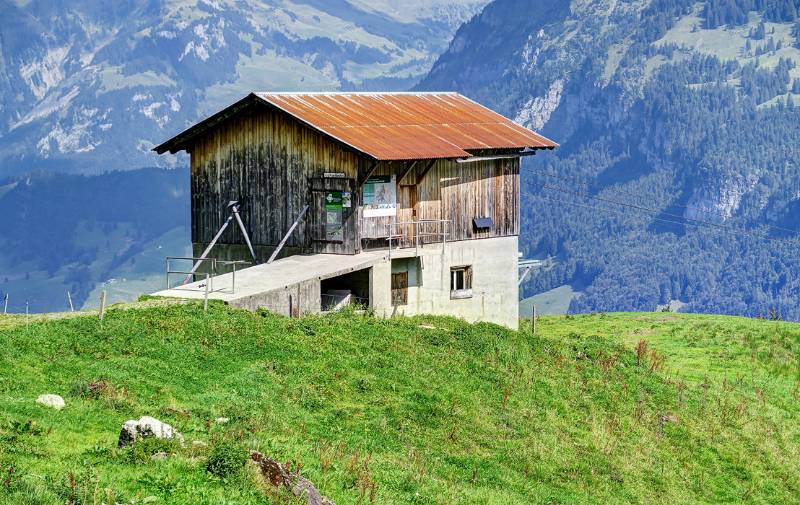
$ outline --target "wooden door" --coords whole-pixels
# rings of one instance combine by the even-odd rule
[[[392,306],[400,306],[408,304],[408,293],[409,277],[408,272],[401,272],[397,273],[392,273],[391,280],[391,284]]]
[[[311,178],[311,207],[309,211],[311,248],[314,253],[355,254],[359,252],[357,236],[357,213],[355,212],[353,187],[355,182],[351,179],[339,178]]]

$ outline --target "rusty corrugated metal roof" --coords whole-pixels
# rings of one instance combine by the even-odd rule
[[[259,101],[281,110],[314,129],[376,160],[396,160],[471,157],[470,150],[493,149],[551,149],[558,146],[554,142],[457,93],[254,93],[153,149],[160,153],[181,151],[193,137],[254,102]]]
[[[469,150],[488,149],[539,149],[557,147],[554,142],[523,127],[495,112],[457,93],[256,93],[257,96],[320,131],[378,160],[393,160],[470,157]]]

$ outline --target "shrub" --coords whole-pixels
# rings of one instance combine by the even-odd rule
[[[138,440],[133,444],[121,450],[120,455],[122,461],[133,464],[143,464],[149,462],[154,454],[162,452],[168,454],[173,454],[179,450],[180,446],[179,442],[175,439],[165,439],[154,437],[146,437]]]
[[[247,453],[245,449],[235,442],[227,441],[217,442],[213,447],[206,465],[206,470],[213,475],[220,478],[227,478],[236,474],[242,469],[247,460]]]

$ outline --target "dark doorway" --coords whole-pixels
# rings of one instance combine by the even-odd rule
[[[369,294],[370,280],[370,273],[371,269],[367,268],[339,276],[321,280],[321,305],[323,311],[338,310],[349,305],[355,305],[367,308],[370,304]]]

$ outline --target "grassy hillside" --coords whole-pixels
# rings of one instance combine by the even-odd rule
[[[469,325],[450,318],[378,319],[355,313],[295,320],[213,306],[207,315],[196,305],[164,305],[110,311],[102,327],[92,315],[26,323],[20,315],[0,319],[0,502],[7,503],[197,503],[292,503],[289,498],[264,488],[249,467],[220,479],[205,471],[208,458],[222,447],[253,448],[292,464],[337,503],[473,503],[680,502],[741,501],[787,503],[800,494],[799,325],[733,318],[660,314],[622,314],[542,318],[537,336],[485,324]],[[148,414],[172,424],[186,436],[186,447],[149,443],[129,449],[115,448],[122,422]],[[42,393],[61,393],[68,405],[61,412],[38,406],[34,399]],[[637,355],[634,349],[639,340],[648,341],[648,352]],[[165,461],[151,461],[150,452],[169,451]],[[216,424],[218,416],[230,417],[229,424]]]

